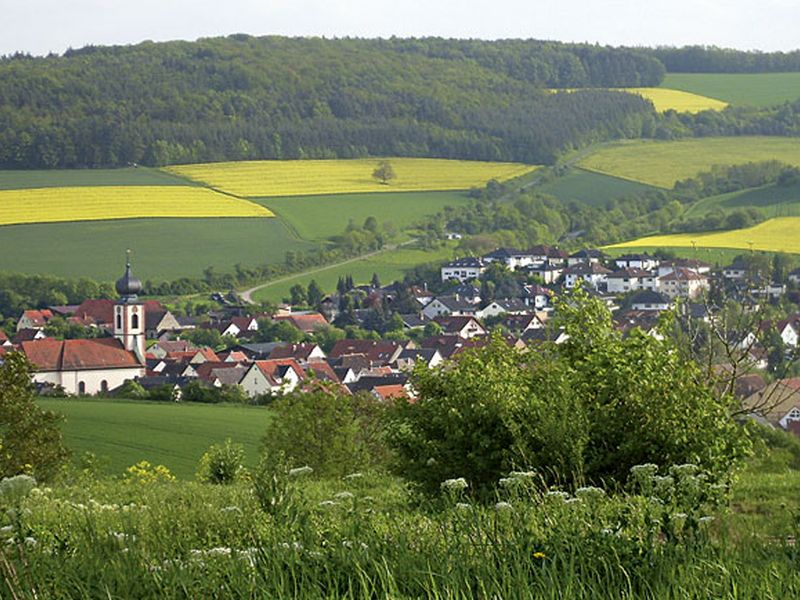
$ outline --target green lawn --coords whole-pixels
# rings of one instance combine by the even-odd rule
[[[339,276],[351,275],[356,285],[370,282],[373,272],[378,274],[383,285],[404,277],[405,272],[421,264],[444,262],[453,258],[452,246],[433,251],[405,248],[385,252],[373,257],[362,259],[343,265],[326,268],[314,273],[301,274],[286,280],[275,283],[259,290],[253,294],[253,301],[273,301],[278,302],[289,297],[289,289],[298,283],[306,287],[313,278],[325,292],[334,292]]]
[[[142,460],[165,465],[179,478],[188,479],[193,478],[199,459],[211,444],[221,442],[228,438],[245,446],[248,466],[257,464],[258,447],[271,416],[265,408],[233,405],[210,405],[183,403],[160,403],[117,400],[39,399],[39,406],[63,414],[66,419],[62,427],[66,443],[76,461],[86,452],[93,452],[100,460],[106,474],[120,475],[129,466]]]
[[[800,98],[800,73],[763,73],[747,74],[699,73],[673,73],[666,75],[661,87],[682,90],[726,101],[734,105],[769,106]]]
[[[255,199],[290,224],[302,238],[310,240],[323,240],[342,233],[351,221],[357,225],[362,225],[367,217],[373,216],[381,223],[391,222],[399,229],[403,229],[424,217],[435,213],[447,206],[456,207],[466,205],[469,201],[466,192],[448,191],[446,192],[397,192],[346,194]]]
[[[247,266],[283,261],[287,250],[299,251],[310,248],[313,244],[296,239],[279,219],[251,218],[209,218],[205,219],[143,219],[20,225],[0,227],[0,270],[29,273],[39,273],[71,278],[84,276],[103,281],[115,280],[119,275],[126,248],[132,249],[135,273],[143,279],[163,280],[186,276],[199,277],[207,266],[212,265],[219,272],[231,272],[237,263]]]
[[[654,188],[644,184],[580,169],[572,169],[565,175],[555,180],[536,187],[537,191],[553,195],[565,202],[576,201],[595,206],[602,206],[610,200],[635,195]]]
[[[738,209],[754,208],[769,218],[787,216],[800,216],[800,183],[792,186],[784,186],[773,185],[750,189],[724,194],[703,199],[691,207],[686,213],[686,218],[696,218],[716,210],[728,212]]]
[[[145,167],[136,168],[102,169],[48,170],[0,170],[0,190],[15,189],[61,187],[98,186],[175,185],[199,185],[193,182],[159,170]]]

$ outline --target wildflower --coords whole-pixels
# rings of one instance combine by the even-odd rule
[[[207,550],[205,554],[209,556],[229,556],[232,552],[231,548],[227,547],[215,547]]]
[[[635,476],[644,476],[651,477],[655,475],[658,470],[658,466],[652,463],[644,463],[646,464],[635,465],[630,468],[630,472]]]
[[[562,501],[567,501],[569,498],[569,494],[566,492],[558,490],[552,490],[554,491],[549,491],[545,493],[545,497],[549,498],[558,499]]]
[[[511,478],[520,479],[533,479],[537,474],[533,471],[512,471],[508,474]]]
[[[220,509],[220,512],[227,513],[242,513],[241,509],[237,506],[227,506]]]
[[[501,478],[498,483],[502,487],[506,487],[506,488],[514,486],[518,484],[519,480],[510,477],[508,478]]]
[[[565,500],[565,504],[567,504],[572,505],[581,503],[581,499],[577,497],[573,497],[575,498],[570,498]]]
[[[462,478],[449,479],[442,482],[440,487],[443,490],[451,492],[459,492],[467,489],[468,485],[466,479],[462,477]]]
[[[363,477],[363,473],[359,472],[355,472],[345,476],[344,479],[346,480],[350,480],[359,479]]]
[[[684,520],[688,518],[686,513],[680,512],[672,515],[673,520]]]
[[[679,465],[673,465],[669,470],[670,474],[678,477],[691,476],[696,475],[700,468],[696,465],[691,463],[686,463]]]
[[[546,556],[544,552],[538,551],[533,553],[533,558],[539,560],[543,560],[545,557]]]
[[[290,469],[288,473],[289,477],[298,477],[307,475],[313,472],[313,470],[310,466],[306,466]]]
[[[320,508],[321,507],[329,507],[336,506],[336,502],[335,502],[331,500],[324,500],[319,503]]]
[[[512,505],[508,502],[500,501],[495,504],[495,509],[498,511],[505,511],[510,510],[512,509]]]
[[[355,496],[350,492],[346,491],[343,491],[336,494],[335,494],[334,498],[341,500],[347,499],[351,499]]]
[[[612,529],[608,528],[604,528],[601,530],[601,534],[608,536],[614,534],[614,531]]]
[[[698,519],[699,524],[708,524],[714,521],[715,518],[712,516],[703,516]]]
[[[36,480],[32,477],[28,475],[18,475],[13,477],[3,478],[0,482],[0,497],[6,501],[11,503],[20,501],[33,491],[36,485]]]
[[[605,491],[600,488],[592,486],[587,486],[579,488],[575,491],[575,496],[581,499],[592,500],[597,500],[605,496]]]
[[[467,503],[460,502],[455,505],[456,510],[469,510],[471,509],[471,505]]]

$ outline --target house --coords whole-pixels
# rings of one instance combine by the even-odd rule
[[[581,264],[596,264],[601,262],[605,259],[605,255],[600,250],[594,249],[584,249],[571,254],[567,259],[567,266],[569,267]]]
[[[421,310],[421,314],[426,318],[430,320],[440,316],[475,316],[479,310],[478,306],[464,299],[457,295],[452,296],[440,296],[435,298]]]
[[[485,271],[488,265],[482,258],[467,257],[454,260],[446,264],[441,267],[441,280],[444,282],[452,280],[456,280],[463,282],[479,278],[481,274]]]
[[[165,332],[178,331],[182,330],[183,328],[176,318],[172,314],[172,313],[157,301],[147,301],[143,303],[145,308],[145,329],[147,337],[153,339],[157,338]]]
[[[387,403],[392,400],[409,398],[409,393],[405,386],[401,384],[390,384],[386,385],[378,385],[372,388],[371,392],[377,399]]]
[[[800,378],[791,378],[777,381],[754,393],[744,399],[743,405],[754,414],[763,418],[772,425],[786,430],[790,429],[791,423],[800,421]]]
[[[87,324],[93,324],[98,327],[109,329],[113,328],[115,301],[108,299],[87,299],[77,307],[73,316],[74,318],[78,319]]]
[[[481,337],[477,336],[469,339],[465,339],[458,336],[449,335],[443,335],[423,339],[420,343],[422,348],[432,349],[436,349],[443,359],[450,359],[462,352],[468,349],[480,347],[486,344],[488,340],[487,336]]]
[[[522,332],[520,340],[528,346],[536,346],[546,342],[551,342],[557,345],[561,344],[567,341],[570,337],[561,329],[556,329],[549,327],[541,328],[530,328]]]
[[[228,363],[246,363],[250,361],[249,357],[243,352],[234,350],[224,352],[217,354],[220,361]]]
[[[791,348],[796,348],[800,339],[800,314],[796,314],[786,319],[780,321],[774,324],[775,330],[777,331],[785,345]],[[773,325],[772,321],[766,321],[761,326],[761,331],[765,332],[770,329]]]
[[[711,265],[707,263],[694,259],[674,259],[672,260],[662,261],[658,266],[658,276],[660,277],[669,274],[677,267],[685,268],[696,272],[700,274],[709,274],[711,270]]]
[[[8,347],[12,346],[12,344],[7,335],[1,328],[0,331],[0,347]]]
[[[611,294],[623,294],[631,291],[646,290],[656,290],[658,279],[651,271],[633,267],[626,267],[621,270],[608,274],[606,280],[607,288],[607,292]]]
[[[45,309],[41,310],[25,310],[17,322],[17,331],[24,329],[31,329],[40,330],[44,328],[49,320],[53,318],[54,314],[50,309]]]
[[[464,283],[448,291],[448,295],[454,295],[472,304],[479,304],[481,301],[481,295],[480,288],[471,283]]]
[[[208,362],[221,362],[219,358],[211,348],[206,347],[200,349],[185,351],[187,352],[172,352],[168,353],[166,358],[173,361],[195,365],[199,365]]]
[[[403,322],[405,328],[413,330],[414,329],[420,329],[424,328],[428,321],[425,317],[415,313],[411,314],[401,314],[399,315]]]
[[[335,343],[328,355],[332,359],[342,358],[348,356],[362,356],[368,360],[370,366],[379,365],[387,365],[396,360],[404,348],[400,343],[387,340],[378,341],[372,340],[340,340]]]
[[[613,260],[618,269],[635,269],[649,271],[657,268],[661,262],[656,258],[645,253],[646,254],[625,254]]]
[[[633,329],[637,328],[646,334],[656,339],[663,340],[663,336],[658,332],[659,316],[658,311],[648,310],[629,310],[615,316],[614,321],[614,328],[624,334],[629,334]]]
[[[324,361],[326,358],[326,354],[318,344],[314,343],[302,343],[298,344],[290,344],[279,346],[273,349],[269,356],[269,359],[283,359],[294,358],[299,364],[308,363],[314,361]]]
[[[554,295],[552,290],[536,284],[527,284],[522,287],[521,300],[528,306],[540,311],[548,308]]]
[[[592,262],[580,262],[576,263],[564,270],[565,288],[570,289],[575,287],[579,281],[583,281],[597,291],[601,286],[605,286],[608,276],[612,271],[602,266],[596,261]]]
[[[507,314],[501,323],[507,330],[520,336],[526,331],[534,329],[542,329],[544,325],[540,318],[535,314]]]
[[[541,264],[532,266],[527,268],[528,273],[541,278],[544,283],[549,285],[555,283],[562,275],[564,271],[564,265],[547,262]]]
[[[272,351],[276,348],[285,345],[287,342],[268,342],[264,343],[244,343],[238,344],[232,347],[231,350],[241,352],[247,356],[249,360],[263,360],[268,359]]]
[[[412,349],[403,350],[398,357],[392,364],[393,368],[399,371],[404,371],[412,369],[418,363],[423,363],[429,368],[434,368],[441,364],[444,359],[438,350],[434,348],[416,348]]]
[[[800,285],[800,268],[799,268],[792,271],[788,274],[788,280],[792,283],[796,285]]]
[[[755,288],[750,290],[750,294],[755,297],[760,297],[774,300],[779,298],[786,294],[787,288],[785,284],[773,283],[769,283],[761,287]]]
[[[684,298],[695,299],[709,290],[709,282],[706,276],[685,268],[680,267],[676,267],[673,271],[658,280],[658,291],[670,298],[680,297]]]
[[[441,326],[443,334],[448,335],[456,335],[465,339],[469,339],[476,336],[486,335],[487,331],[474,317],[466,316],[444,316],[433,319]]]
[[[161,340],[152,345],[148,350],[148,352],[158,358],[165,358],[170,352],[187,352],[198,349],[189,341],[187,340]]]
[[[403,373],[371,376],[363,376],[357,381],[346,385],[352,394],[356,394],[362,392],[367,392],[371,393],[377,386],[405,386],[408,381],[408,376]]]
[[[565,266],[569,256],[568,253],[557,248],[546,245],[536,245],[526,252],[531,258],[534,265],[547,263],[556,266]]]
[[[749,269],[748,265],[742,261],[735,261],[731,265],[723,267],[722,271],[724,279],[735,280],[741,280],[746,277]]]
[[[495,300],[490,303],[484,308],[479,311],[478,316],[482,319],[497,316],[503,314],[527,314],[533,311],[524,301],[517,298],[504,298]]]
[[[629,304],[634,311],[665,311],[672,307],[672,301],[664,295],[658,292],[651,290],[642,290],[631,295],[627,300],[627,304]]]
[[[533,257],[528,253],[510,248],[499,248],[494,251],[483,256],[484,263],[501,262],[510,270],[514,270],[528,266],[534,263]]]
[[[216,388],[220,388],[224,385],[237,385],[241,380],[248,368],[237,363],[227,362],[209,362],[198,365],[196,369],[197,378]]]
[[[293,313],[288,315],[282,316],[277,315],[272,318],[276,321],[284,321],[288,322],[304,333],[308,334],[312,334],[318,329],[325,327],[329,324],[323,315],[317,312],[304,312],[302,313]]]
[[[18,345],[25,341],[32,341],[46,339],[47,337],[42,329],[21,329],[16,332],[10,341],[14,345]]]
[[[294,359],[282,359],[278,360],[256,360],[245,372],[239,384],[250,397],[254,397],[267,394],[286,394],[296,389],[305,378],[305,372]]]

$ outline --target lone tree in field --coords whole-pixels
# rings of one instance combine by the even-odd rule
[[[389,181],[396,178],[396,174],[390,162],[385,160],[379,162],[377,167],[373,172],[373,177],[381,183],[387,186]]]

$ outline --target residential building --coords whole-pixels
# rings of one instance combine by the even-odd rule
[[[465,257],[449,262],[441,267],[441,278],[443,282],[452,280],[456,280],[463,282],[479,278],[481,274],[485,271],[488,265],[482,258],[470,257]]]
[[[626,267],[621,270],[609,273],[606,278],[606,288],[608,293],[613,294],[619,294],[642,290],[656,290],[658,279],[651,271],[633,267]]]
[[[627,254],[614,259],[614,262],[619,269],[633,269],[650,271],[657,268],[661,262],[656,258],[645,253],[646,254]]]
[[[576,263],[564,270],[565,287],[568,289],[574,288],[579,281],[583,281],[588,285],[597,290],[601,287],[605,287],[608,275],[612,273],[612,271],[604,267],[594,260],[593,262],[580,262]]]
[[[688,269],[680,267],[676,267],[673,272],[663,277],[659,278],[658,291],[670,298],[680,297],[685,298],[694,299],[708,291],[709,287],[708,278],[705,276]]]

